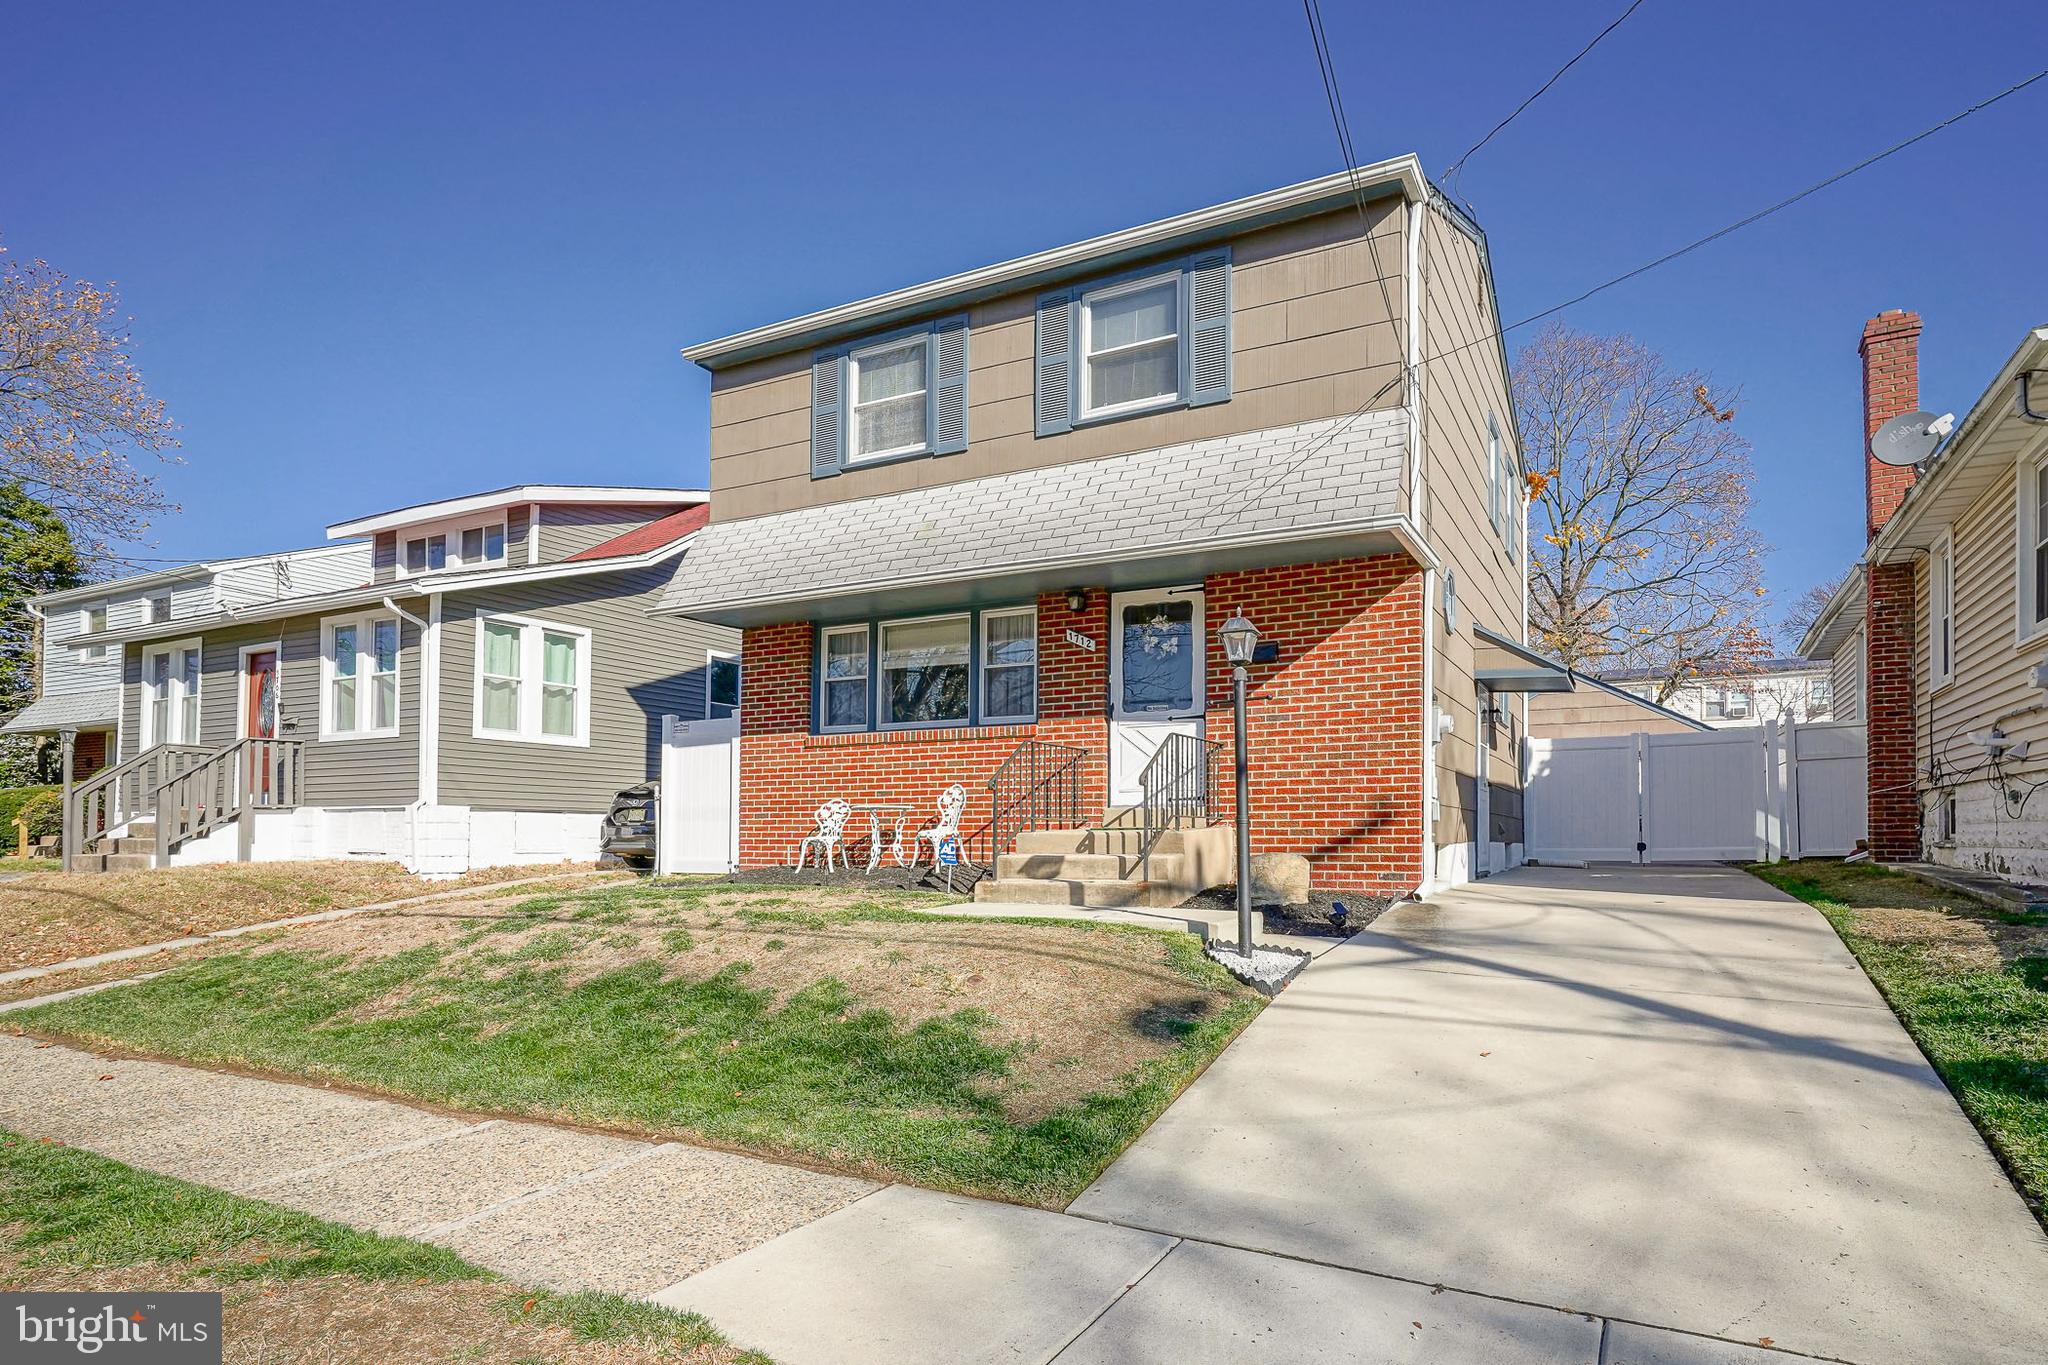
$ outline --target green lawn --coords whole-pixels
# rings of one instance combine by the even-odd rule
[[[1826,916],[1906,1025],[1965,1109],[2006,1163],[2039,1215],[2048,1203],[2048,919],[2011,914],[1914,878],[1865,864],[1806,860],[1749,869],[1758,876],[1816,907]]]
[[[1082,1190],[1256,1014],[1263,1001],[1205,958],[1194,935],[1088,922],[959,919],[920,913],[918,896],[658,881],[544,896],[486,916],[447,907],[353,919],[294,933],[277,943],[210,957],[144,982],[14,1015],[18,1026],[164,1055],[327,1079],[478,1111],[562,1118],[791,1157],[876,1177],[1060,1208]]]
[[[242,1358],[321,1359],[327,1328],[346,1331],[356,1354],[423,1361],[494,1359],[688,1360],[727,1365],[772,1365],[756,1353],[734,1351],[703,1318],[612,1295],[521,1290],[437,1247],[357,1230],[278,1207],[138,1170],[80,1150],[0,1130],[0,1286],[12,1289],[197,1289],[223,1292],[228,1341],[260,1339],[266,1349]]]

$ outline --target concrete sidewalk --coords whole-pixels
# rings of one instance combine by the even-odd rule
[[[1528,869],[1393,911],[1311,967],[1070,1210],[1125,1225],[1738,1340],[1864,1362],[2037,1362],[2048,1357],[2048,1241],[1975,1130],[1819,913],[1731,868]]]

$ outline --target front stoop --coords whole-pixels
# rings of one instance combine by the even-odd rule
[[[1178,906],[1203,888],[1192,883],[1183,832],[1165,832],[1153,850],[1148,870],[1139,855],[1144,831],[1118,821],[1116,812],[1103,825],[1076,829],[1027,831],[1017,836],[1015,852],[998,856],[995,874],[974,886],[974,901],[1104,908],[1158,908]]]
[[[156,830],[154,823],[145,821],[131,824],[123,834],[110,838],[100,838],[91,852],[75,854],[69,859],[69,870],[73,872],[103,872],[149,870],[155,866]]]

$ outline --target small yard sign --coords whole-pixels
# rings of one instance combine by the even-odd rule
[[[1094,639],[1069,628],[1065,633],[1066,640],[1074,646],[1089,652],[1095,652],[1099,645]]]
[[[938,852],[938,856],[940,864],[948,867],[957,866],[960,861],[959,850],[957,838],[950,836],[940,841]]]

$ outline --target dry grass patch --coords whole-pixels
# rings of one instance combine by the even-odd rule
[[[432,880],[414,876],[395,863],[338,860],[288,863],[228,864],[95,874],[36,871],[0,883],[0,970],[42,965],[117,949],[326,910],[353,907],[566,870],[551,865],[481,869],[457,879]]]
[[[1263,1000],[1205,959],[1194,935],[1086,921],[977,919],[920,913],[945,897],[667,881],[617,883],[589,891],[432,904],[297,928],[272,945],[210,957],[121,989],[24,1011],[19,1025],[156,1054],[348,1082],[368,1089],[471,1109],[561,1119],[799,1159],[863,1175],[1063,1207],[1255,1015]]]

